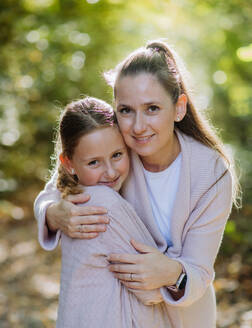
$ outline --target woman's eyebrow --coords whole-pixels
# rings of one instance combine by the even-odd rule
[[[132,106],[125,104],[121,103],[123,104],[119,104],[118,103],[117,108],[121,107],[125,107],[132,108]]]
[[[160,106],[160,102],[157,100],[150,100],[150,101],[142,103],[142,105],[146,105],[159,104]],[[118,106],[118,108],[121,107],[123,107],[134,108],[130,105],[125,104],[121,103],[123,104],[118,104],[117,108]]]

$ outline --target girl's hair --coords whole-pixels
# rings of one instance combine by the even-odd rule
[[[108,84],[114,88],[114,96],[116,99],[116,91],[117,81],[121,78],[127,76],[134,76],[141,73],[145,73],[154,75],[162,86],[170,95],[174,104],[178,101],[179,96],[184,93],[187,97],[187,111],[185,117],[179,122],[175,122],[175,127],[183,133],[192,137],[196,140],[209,147],[216,150],[227,163],[228,164],[228,168],[218,179],[215,183],[221,179],[226,174],[228,170],[231,172],[233,179],[233,199],[235,206],[239,207],[240,195],[240,188],[237,176],[234,169],[232,158],[227,154],[221,141],[218,137],[214,129],[206,118],[197,110],[192,102],[191,97],[185,85],[178,64],[182,65],[181,61],[175,51],[169,48],[167,44],[159,40],[157,41],[151,41],[144,47],[138,49],[132,53],[124,60],[116,66],[116,68],[105,73],[104,76]]]
[[[116,122],[116,117],[111,106],[105,102],[96,98],[87,97],[85,98],[68,104],[63,111],[60,117],[58,132],[58,155],[60,147],[63,157],[70,159],[72,159],[75,149],[78,144],[81,137],[93,131],[93,130],[113,126]],[[78,178],[76,174],[71,175],[64,167],[60,162],[58,172],[57,188],[62,194],[62,198],[69,194],[76,194],[83,191],[78,182]]]

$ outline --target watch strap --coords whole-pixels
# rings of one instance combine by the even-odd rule
[[[184,289],[186,285],[187,279],[187,275],[184,269],[183,267],[183,269],[175,284],[171,286],[166,287],[168,288],[168,289],[173,291],[174,292],[178,292],[180,290]]]

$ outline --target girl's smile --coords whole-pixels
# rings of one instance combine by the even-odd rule
[[[97,129],[81,137],[74,151],[72,159],[66,160],[69,172],[74,172],[77,176],[80,184],[86,186],[101,185],[105,185],[119,191],[129,172],[129,161],[127,149],[122,137],[117,126],[109,127]]]

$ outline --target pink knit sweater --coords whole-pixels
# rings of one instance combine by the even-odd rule
[[[172,246],[167,249],[167,244],[162,234],[159,230],[153,217],[141,161],[135,153],[131,153],[131,171],[122,191],[123,197],[131,204],[149,232],[159,250],[168,256],[182,262],[188,277],[184,296],[175,302],[166,287],[160,289],[166,309],[164,317],[169,317],[170,325],[175,328],[213,328],[216,324],[216,312],[215,295],[212,283],[214,279],[214,264],[221,242],[226,222],[230,213],[232,202],[232,178],[229,171],[216,183],[226,169],[226,164],[217,152],[205,146],[184,134],[177,132],[181,148],[182,160],[180,179],[177,194],[171,219],[171,232]],[[52,178],[44,190],[39,195],[34,205],[35,215],[38,221],[39,241],[45,249],[50,250],[55,248],[60,237],[60,232],[50,234],[45,224],[45,210],[50,203],[59,199],[59,194]],[[99,206],[99,201],[93,203]],[[141,320],[144,316],[138,315]],[[143,323],[142,327],[147,327]]]

